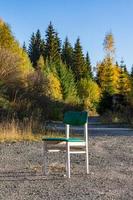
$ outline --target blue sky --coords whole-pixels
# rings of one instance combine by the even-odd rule
[[[122,56],[127,66],[129,71],[133,63],[133,0],[0,0],[0,16],[5,22],[9,23],[16,38],[22,45],[24,40],[28,46],[31,34],[39,28],[43,36],[45,36],[45,31],[50,21],[52,22],[56,30],[57,30],[62,41],[63,41],[67,35],[73,46],[77,38],[79,35],[85,54],[88,50],[92,64],[95,66],[98,61],[102,60],[104,55],[103,48],[103,42],[106,32],[112,31],[115,40],[116,52],[116,59],[119,63]]]

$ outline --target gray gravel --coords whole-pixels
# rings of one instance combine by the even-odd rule
[[[0,200],[65,200],[69,199],[74,200],[96,200],[133,200],[133,137],[122,136],[120,137],[104,137],[90,137],[89,145],[90,167],[90,175],[85,175],[85,162],[84,155],[72,155],[72,174],[69,180],[63,176],[65,172],[65,158],[63,153],[60,154],[56,153],[48,155],[50,159],[49,168],[49,175],[46,177],[42,175],[42,142],[30,142],[6,143],[0,144]],[[60,160],[60,164],[56,162]]]

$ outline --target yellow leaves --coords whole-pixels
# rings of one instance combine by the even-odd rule
[[[104,91],[111,93],[109,94],[114,94],[118,92],[117,90],[118,86],[118,85],[117,81],[118,83],[119,74],[119,70],[117,66],[113,64],[113,62],[111,58],[107,58],[103,60],[103,62],[98,64],[97,67],[97,71],[98,81],[100,85],[102,92],[106,92]]]
[[[27,77],[27,76],[29,73],[34,71],[34,69],[32,67],[31,63],[27,54],[27,53],[24,52],[22,48],[19,48],[21,49],[17,49],[19,50],[18,53],[18,54],[20,58],[20,64],[19,64],[21,72],[22,72],[22,76],[23,78]]]
[[[7,49],[10,54],[11,52],[11,55],[16,55],[16,57],[17,57],[19,61],[16,63],[14,63],[15,67],[17,63],[17,65],[20,71],[21,77],[20,77],[25,83],[25,79],[30,72],[32,72],[32,67],[29,59],[28,56],[19,45],[19,43],[15,40],[14,36],[13,36],[9,26],[1,20],[0,21],[0,47],[4,49]]]
[[[119,78],[119,93],[125,95],[127,95],[131,90],[131,83],[128,75],[127,72],[124,71],[124,69],[120,69]]]
[[[45,67],[44,59],[42,55],[41,55],[38,61],[37,62],[37,67],[43,71],[44,71]]]
[[[62,97],[61,86],[60,82],[56,76],[56,75],[51,72],[50,72],[47,77],[49,82],[48,86],[49,88],[48,97],[49,95],[52,99],[57,100],[62,100]]]
[[[4,22],[1,17],[0,19],[0,27],[3,26]]]
[[[125,72],[122,68],[118,66],[113,64],[113,59],[112,62],[110,58],[107,58],[103,60],[103,62],[98,64],[97,67],[97,71],[98,81],[102,90],[102,92],[106,92],[105,91],[111,94],[124,94],[128,93],[131,89],[130,82],[127,72]]]
[[[78,86],[79,92],[80,99],[81,97],[85,108],[89,109],[93,109],[95,106],[95,104],[99,102],[100,96],[100,89],[96,82],[95,82],[91,79],[81,79],[81,80]]]
[[[104,49],[107,54],[107,58],[108,56],[111,57],[112,57],[115,52],[114,42],[114,38],[112,33],[110,32],[108,33],[107,33],[104,40],[104,44],[102,45],[104,45]]]
[[[6,49],[2,48],[0,48],[0,80],[5,83],[8,84],[17,83],[15,82],[20,82],[20,71],[18,67],[18,64],[20,61],[19,57],[15,54],[12,53]]]

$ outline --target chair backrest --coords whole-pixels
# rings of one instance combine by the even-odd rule
[[[66,124],[77,126],[85,125],[88,121],[88,113],[85,111],[81,112],[73,111],[69,111],[64,114],[64,118],[63,122]]]

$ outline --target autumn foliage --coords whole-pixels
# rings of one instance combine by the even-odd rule
[[[1,113],[0,116],[1,120],[8,118],[14,118],[22,120],[31,118],[32,117],[38,120],[55,119],[61,119],[63,113],[66,109],[87,110],[91,113],[95,114],[98,112],[102,114],[107,111],[115,112],[124,108],[128,110],[127,104],[132,106],[133,80],[132,75],[130,75],[123,60],[119,65],[115,60],[115,45],[114,38],[112,33],[107,33],[104,40],[104,46],[105,56],[102,61],[99,61],[96,67],[96,74],[93,74],[92,67],[88,52],[84,55],[82,46],[79,38],[78,37],[73,48],[67,37],[64,43],[62,44],[58,34],[55,30],[51,22],[50,23],[46,31],[46,37],[42,38],[40,30],[32,34],[28,48],[25,43],[22,48],[13,35],[9,26],[4,21],[0,20],[0,109]],[[121,106],[114,106],[114,100],[116,96],[122,96],[124,103],[118,102]]]

